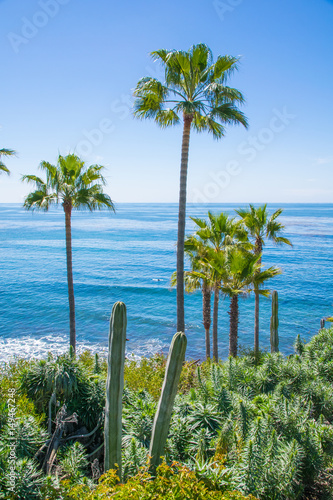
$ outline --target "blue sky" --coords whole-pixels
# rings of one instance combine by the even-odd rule
[[[160,48],[187,50],[193,43],[207,42],[215,56],[226,54],[242,56],[239,70],[228,83],[241,90],[246,98],[245,112],[251,125],[248,132],[240,127],[229,128],[223,141],[214,141],[209,135],[193,133],[190,146],[188,200],[194,202],[333,202],[333,150],[332,146],[333,86],[333,2],[326,0],[229,0],[210,1],[188,0],[112,2],[108,0],[0,0],[1,37],[0,147],[14,148],[19,155],[6,161],[13,175],[0,177],[0,202],[21,202],[29,187],[19,182],[22,174],[35,173],[41,160],[55,162],[58,154],[76,151],[89,163],[106,165],[107,191],[116,202],[178,202],[181,126],[162,131],[152,122],[135,120],[131,114],[132,91],[139,79],[146,75],[162,77],[161,68],[150,60],[149,53]]]

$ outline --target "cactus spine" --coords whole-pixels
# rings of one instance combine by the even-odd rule
[[[105,471],[118,467],[118,476],[121,481],[121,451],[122,429],[122,399],[124,383],[124,372],[125,350],[127,320],[125,303],[120,302],[116,302],[113,307],[110,322],[108,360],[108,369],[106,387],[105,424],[104,441],[104,467]]]
[[[278,314],[278,295],[277,291],[273,291],[272,294],[272,313],[270,325],[270,337],[271,349],[271,353],[275,353],[279,352],[279,346],[278,327],[279,323]]]
[[[149,452],[151,458],[150,465],[150,470],[154,473],[164,452],[164,449],[168,433],[174,401],[176,395],[182,367],[184,361],[187,342],[186,335],[180,331],[174,335],[170,346],[162,390],[153,424],[152,435]]]

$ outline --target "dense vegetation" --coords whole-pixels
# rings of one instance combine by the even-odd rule
[[[307,345],[298,338],[295,344],[296,354],[286,358],[279,354],[261,354],[260,358],[249,355],[216,364],[207,361],[199,366],[187,361],[183,368],[179,390],[174,408],[164,462],[153,481],[146,470],[152,424],[164,374],[165,357],[160,355],[137,362],[128,360],[125,369],[125,387],[123,399],[123,473],[126,485],[116,484],[114,472],[107,472],[96,486],[103,469],[103,409],[105,402],[106,362],[86,352],[76,358],[73,353],[41,361],[18,360],[3,367],[1,372],[0,427],[0,498],[32,499],[37,498],[82,498],[101,499],[117,492],[116,498],[189,498],[240,498],[250,494],[259,499],[333,499],[333,484],[331,472],[333,463],[333,329],[321,330]],[[45,462],[50,444],[48,433],[48,415],[51,410],[52,423],[51,432],[55,434],[57,417],[66,402],[68,415],[56,454],[48,461],[49,475],[45,473],[47,466]],[[10,492],[10,456],[16,455],[15,494]],[[12,399],[17,411],[13,415]],[[69,418],[75,411],[78,418]]]

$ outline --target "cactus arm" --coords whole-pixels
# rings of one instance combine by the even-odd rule
[[[164,449],[168,433],[174,402],[177,390],[183,363],[185,358],[185,354],[187,342],[185,334],[181,332],[177,332],[174,336],[171,343],[167,361],[166,369],[160,398],[154,420],[151,440],[149,454],[151,458],[150,463],[150,470],[154,473],[164,452]]]
[[[279,324],[278,313],[278,295],[277,291],[273,291],[272,294],[272,313],[270,325],[270,333],[271,353],[275,353],[279,352],[279,343],[278,328]]]
[[[118,467],[118,476],[121,481],[121,451],[122,429],[122,399],[124,384],[124,372],[125,352],[126,332],[127,320],[125,303],[120,302],[116,302],[113,307],[110,322],[108,361],[108,369],[106,387],[105,424],[104,441],[104,467],[105,471]]]

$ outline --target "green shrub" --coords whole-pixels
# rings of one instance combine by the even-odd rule
[[[180,500],[252,500],[256,499],[252,496],[245,497],[238,492],[222,492],[216,489],[207,482],[198,479],[195,473],[182,465],[174,463],[172,466],[167,466],[165,463],[158,467],[156,478],[152,478],[148,473],[142,472],[133,477],[124,485],[117,484],[117,477],[115,471],[110,471],[101,477],[100,483],[96,488],[92,490],[87,486],[82,485],[72,487],[68,489],[65,484],[66,493],[63,500],[77,500],[81,499],[92,500],[105,500],[114,496],[118,499],[131,500],[151,500],[155,499]]]

